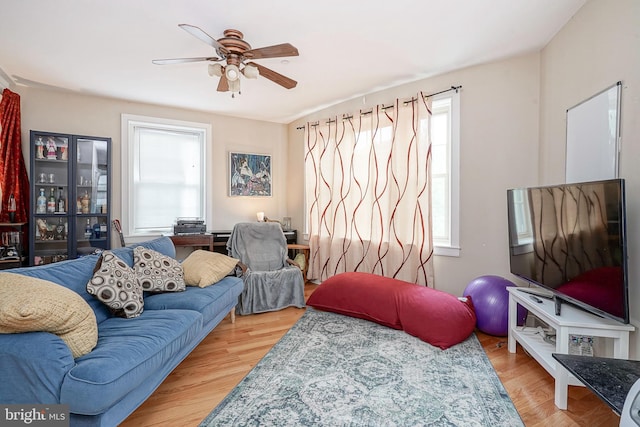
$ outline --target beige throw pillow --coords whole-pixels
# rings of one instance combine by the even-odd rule
[[[19,274],[3,272],[0,276],[0,333],[15,333],[39,331],[50,332],[60,337],[67,345],[71,351],[74,358],[87,354],[96,346],[98,338],[97,322],[94,312],[83,298],[72,290],[52,282]]]
[[[202,288],[215,284],[233,271],[239,260],[219,253],[202,250],[195,250],[183,261],[182,265],[184,273],[184,279],[187,286],[198,286]]]

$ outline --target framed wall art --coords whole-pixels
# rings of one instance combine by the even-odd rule
[[[257,196],[268,197],[272,195],[271,155],[255,154],[229,152],[229,196]]]

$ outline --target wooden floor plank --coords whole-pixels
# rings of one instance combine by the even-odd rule
[[[243,378],[304,313],[304,309],[289,308],[276,312],[245,316],[236,316],[236,323],[232,324],[228,315],[177,368],[176,368],[144,404],[123,422],[122,427],[185,426],[197,426],[209,413]],[[569,387],[568,411],[559,410],[554,404],[554,382],[550,375],[518,346],[516,354],[508,353],[505,337],[493,337],[477,331],[477,335],[489,358],[527,427],[569,426],[610,427],[618,426],[620,418],[592,393],[581,387]],[[312,293],[316,285],[308,283],[304,289],[307,297]]]

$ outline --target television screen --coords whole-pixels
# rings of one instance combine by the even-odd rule
[[[625,227],[624,179],[614,179],[601,181],[515,189],[507,190],[510,262],[511,272],[522,279],[552,291],[555,296],[598,315],[629,324]]]

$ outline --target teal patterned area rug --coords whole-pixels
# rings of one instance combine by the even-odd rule
[[[511,427],[524,425],[474,333],[465,341],[446,350],[439,349],[403,332],[363,320],[307,308],[305,314],[292,328],[203,421],[200,427],[229,426],[463,426]]]

